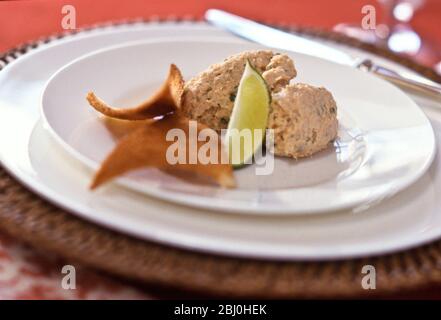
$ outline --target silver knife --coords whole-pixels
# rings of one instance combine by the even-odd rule
[[[434,83],[428,84],[411,78],[387,68],[374,64],[371,60],[367,59],[361,61],[353,58],[344,52],[330,46],[290,33],[279,30],[217,9],[209,9],[205,14],[205,19],[214,25],[227,30],[241,37],[266,46],[279,49],[307,54],[338,63],[355,67],[365,71],[370,72],[405,89],[409,89],[416,93],[428,95],[441,101],[441,85]]]

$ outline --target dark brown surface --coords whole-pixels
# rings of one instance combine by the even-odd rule
[[[42,250],[53,252],[63,257],[112,274],[120,276],[140,284],[165,286],[170,290],[189,290],[197,297],[256,297],[271,298],[348,297],[363,296],[385,297],[399,293],[398,297],[415,297],[415,291],[426,295],[441,288],[441,241],[415,249],[391,255],[363,259],[328,262],[276,262],[231,258],[191,252],[133,238],[98,226],[76,217],[46,202],[23,187],[7,174],[4,170],[0,168],[0,229]],[[388,52],[333,33],[307,29],[296,29],[303,33],[348,44],[383,55],[407,66],[434,80],[441,82],[441,78],[431,70]],[[361,267],[367,264],[375,266],[377,273],[377,289],[369,291],[361,289]],[[9,62],[7,56],[14,57],[16,52],[26,52],[36,44],[30,44],[12,51],[0,57],[4,64]],[[414,292],[407,294],[408,289]]]

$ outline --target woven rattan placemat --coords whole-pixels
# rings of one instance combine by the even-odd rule
[[[330,262],[279,262],[232,258],[192,252],[138,239],[106,229],[81,219],[51,204],[24,188],[2,169],[0,169],[0,229],[42,250],[53,252],[64,258],[140,283],[163,286],[171,289],[188,290],[200,296],[244,297],[263,298],[301,298],[383,296],[388,294],[435,286],[441,288],[441,241],[411,250],[385,256]],[[292,30],[312,36],[342,43],[381,55],[407,66],[436,81],[441,82],[441,77],[432,70],[389,52],[333,32],[304,28],[293,28]],[[18,47],[0,56],[0,68],[41,44],[63,36],[56,36]],[[362,273],[362,266],[368,264],[376,267],[376,290],[364,290],[361,285]]]

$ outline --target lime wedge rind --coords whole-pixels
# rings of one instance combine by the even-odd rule
[[[238,88],[226,135],[226,141],[230,164],[235,168],[239,168],[252,163],[254,153],[261,148],[264,140],[267,125],[271,96],[267,84],[260,74],[252,65],[248,60]]]

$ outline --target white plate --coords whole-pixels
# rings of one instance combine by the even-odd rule
[[[310,214],[364,205],[389,197],[414,182],[427,170],[433,158],[435,146],[433,131],[426,117],[410,98],[387,82],[355,69],[305,55],[289,53],[295,62],[299,75],[295,81],[326,87],[333,93],[338,105],[339,125],[339,138],[329,150],[300,161],[279,157],[275,157],[274,170],[270,175],[256,176],[254,165],[235,171],[238,189],[227,189],[195,184],[178,179],[158,170],[140,170],[119,180],[123,185],[140,192],[166,200],[197,207],[233,212],[268,214]],[[111,104],[117,106],[132,105],[143,100],[162,83],[171,62],[176,63],[188,78],[230,55],[248,50],[267,49],[259,45],[247,44],[237,40],[216,40],[208,39],[167,39],[133,43],[102,50],[78,59],[60,70],[49,81],[42,97],[43,115],[51,130],[66,149],[95,171],[106,156],[115,146],[115,142],[99,116],[86,102],[85,95],[92,90]]]
[[[3,166],[25,185],[52,202],[83,218],[137,237],[195,250],[246,257],[258,257],[268,259],[333,259],[381,254],[414,246],[434,240],[441,236],[441,174],[437,158],[427,172],[414,184],[394,197],[373,208],[358,212],[344,211],[329,215],[315,216],[258,217],[254,216],[217,214],[207,210],[191,209],[139,195],[124,188],[113,186],[100,193],[91,194],[87,189],[91,173],[52,141],[47,131],[38,121],[39,117],[38,102],[46,82],[55,71],[74,58],[106,45],[117,44],[124,41],[165,36],[188,35],[223,36],[219,30],[200,24],[181,25],[177,29],[175,24],[155,25],[148,24],[117,27],[81,34],[46,45],[23,56],[0,72],[0,160]],[[441,121],[440,105],[428,100],[418,100],[420,104],[429,115],[440,147]],[[383,63],[394,68],[393,63],[377,58]],[[355,52],[355,56],[365,57],[361,52]],[[400,71],[405,68],[396,66]]]

